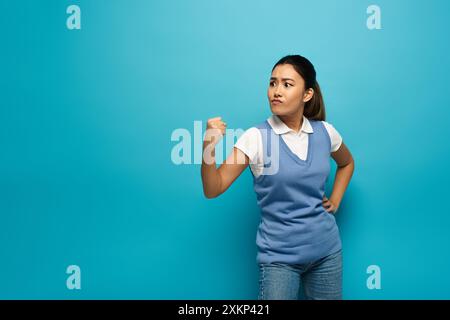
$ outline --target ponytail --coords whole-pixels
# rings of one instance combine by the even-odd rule
[[[326,116],[325,111],[325,107],[320,87],[317,81],[316,80],[312,87],[314,91],[314,93],[311,99],[305,103],[304,110],[304,116],[307,118],[312,120],[316,120],[325,121]]]

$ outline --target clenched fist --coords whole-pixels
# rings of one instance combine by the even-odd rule
[[[208,119],[207,124],[206,132],[204,140],[204,142],[211,142],[215,145],[217,144],[225,133],[226,127],[226,123],[221,120],[221,117],[214,117],[216,118],[212,118]]]

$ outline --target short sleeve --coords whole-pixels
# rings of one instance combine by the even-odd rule
[[[325,127],[329,135],[331,142],[331,152],[334,152],[338,150],[341,145],[343,140],[341,136],[337,130],[335,129],[333,125],[327,122],[323,121]]]
[[[255,127],[251,127],[244,132],[238,139],[234,146],[239,149],[243,152],[249,157],[250,163],[255,163],[257,160],[259,142],[258,140],[260,135],[259,130]]]

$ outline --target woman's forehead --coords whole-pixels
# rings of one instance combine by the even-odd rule
[[[272,72],[272,77],[270,78],[275,78],[280,80],[282,79],[289,78],[297,81],[302,79],[298,72],[294,69],[292,65],[288,64],[282,64],[284,65],[279,65],[275,67],[275,68]]]

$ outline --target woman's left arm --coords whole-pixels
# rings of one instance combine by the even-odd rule
[[[337,164],[337,167],[333,189],[329,200],[324,195],[323,204],[326,208],[329,213],[335,213],[340,205],[341,201],[352,176],[354,169],[354,161],[352,155],[346,146],[343,141],[338,150],[330,154]]]

